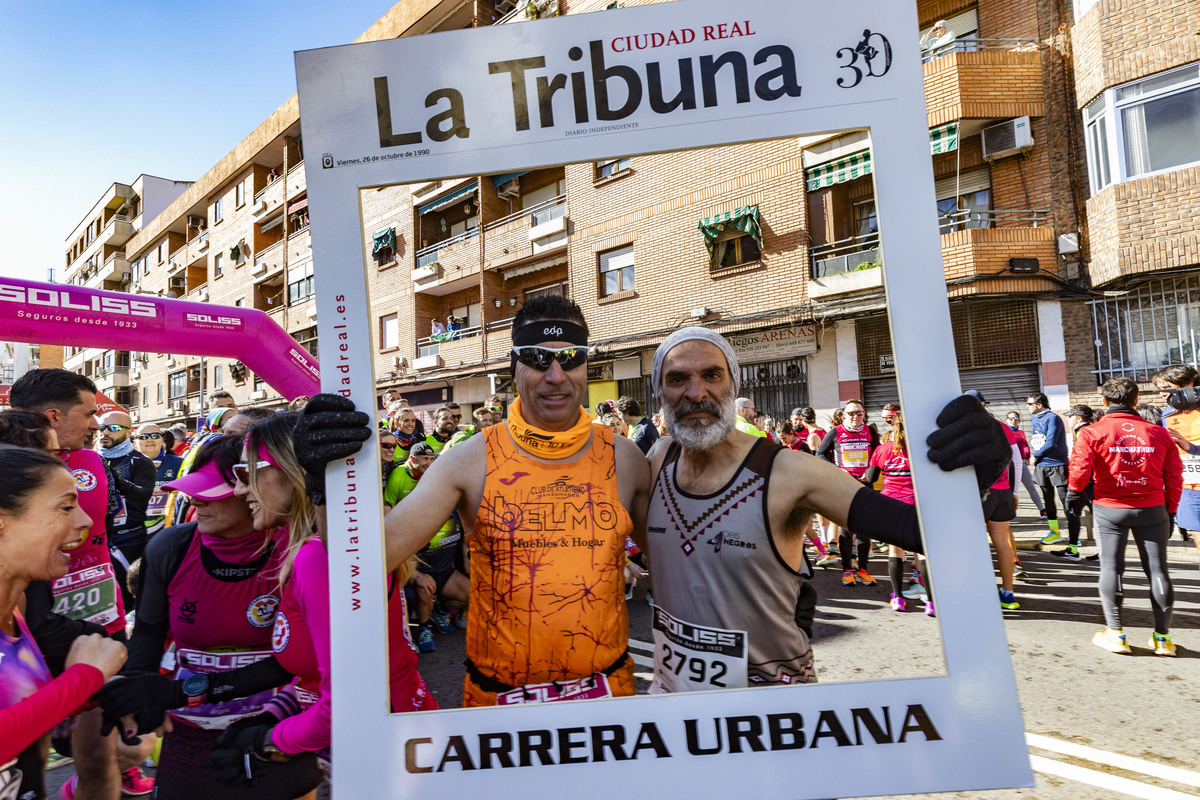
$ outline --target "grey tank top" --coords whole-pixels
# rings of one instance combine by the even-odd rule
[[[674,618],[693,625],[744,631],[748,645],[748,685],[802,682],[813,668],[809,638],[797,623],[800,597],[810,572],[806,561],[800,573],[788,566],[777,551],[770,530],[766,504],[767,484],[773,460],[780,450],[765,439],[758,439],[729,483],[709,496],[695,496],[681,490],[675,478],[680,447],[672,445],[654,484],[647,520],[647,542],[655,603]]]

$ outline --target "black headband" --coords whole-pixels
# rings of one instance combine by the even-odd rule
[[[587,330],[582,326],[575,323],[563,320],[538,320],[523,325],[512,332],[512,342],[514,346],[524,346],[537,345],[552,341],[560,341],[586,347],[588,340]]]

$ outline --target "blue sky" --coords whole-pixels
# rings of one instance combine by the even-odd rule
[[[196,180],[295,92],[293,51],[352,42],[393,6],[392,0],[340,0],[336,3],[307,0],[208,0],[196,3],[132,1],[122,4],[67,1],[6,4],[0,32],[0,275],[45,280],[48,266],[61,278],[67,237],[113,181],[128,183],[143,173],[176,180]]]

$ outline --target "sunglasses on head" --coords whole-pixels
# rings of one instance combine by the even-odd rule
[[[241,462],[233,465],[232,469],[235,479],[239,482],[248,486],[250,478],[249,464],[245,462]],[[267,460],[261,460],[255,463],[255,469],[263,469],[272,466]]]
[[[126,430],[130,429],[130,426],[126,426],[114,424],[108,424],[99,426],[99,430],[116,433],[122,430]]]
[[[513,353],[519,363],[539,371],[548,371],[553,362],[557,361],[564,371],[572,370],[586,363],[590,349],[585,346],[570,346],[559,348],[550,348],[538,346],[518,346],[513,348]]]
[[[152,433],[138,434],[133,435],[132,438],[139,441],[148,440],[158,440],[162,438],[162,434],[157,432]]]

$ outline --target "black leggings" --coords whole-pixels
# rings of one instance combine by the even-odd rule
[[[1173,608],[1174,594],[1168,571],[1166,556],[1166,544],[1169,533],[1169,519],[1164,506],[1135,509],[1118,508],[1094,505],[1097,538],[1099,543],[1101,572],[1099,582],[1099,590],[1107,627],[1114,629],[1122,629],[1120,610],[1124,595],[1122,579],[1125,567],[1125,550],[1129,534],[1133,535],[1144,571],[1150,582],[1152,606],[1156,632],[1166,634],[1169,630]]]

